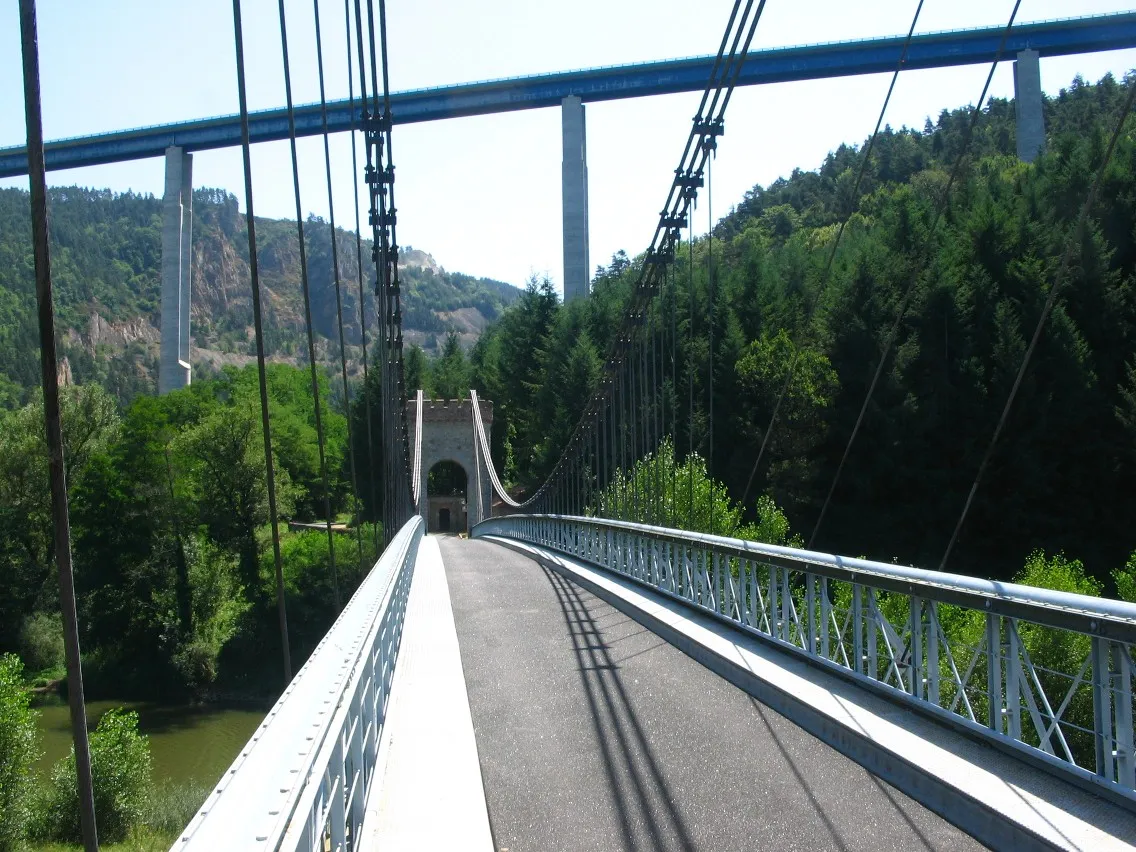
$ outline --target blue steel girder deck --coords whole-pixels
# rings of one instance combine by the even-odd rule
[[[527,76],[392,93],[391,106],[394,123],[401,124],[555,106],[566,96],[577,95],[586,103],[703,90],[715,57],[700,57]],[[192,152],[240,145],[241,134],[239,116],[232,115],[48,142],[45,161],[49,171],[162,156],[167,147],[180,146]],[[751,51],[737,84],[753,85],[887,72],[893,70],[901,54],[904,37],[892,37]],[[1008,60],[1021,50],[1032,49],[1047,57],[1136,47],[1136,11],[1014,26],[1003,53]],[[922,69],[985,63],[994,59],[1005,28],[989,28],[924,34],[913,38],[905,68]],[[287,110],[275,109],[250,113],[250,138],[253,143],[288,139]],[[327,104],[329,130],[341,133],[359,125],[360,107],[340,99]],[[301,136],[317,135],[324,129],[319,104],[296,107],[296,133]],[[28,171],[24,147],[0,148],[0,177],[16,177]]]

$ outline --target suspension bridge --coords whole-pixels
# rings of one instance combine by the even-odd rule
[[[42,138],[34,0],[20,0],[28,146],[0,152],[0,174],[30,175],[51,490],[86,846],[97,848],[68,532],[46,210],[46,169],[164,155],[167,163],[162,275],[163,391],[189,383],[190,150],[241,145],[267,479],[286,688],[176,842],[173,849],[736,849],[758,847],[852,849],[1124,849],[1136,842],[1136,749],[1132,684],[1136,604],[981,579],[944,570],[972,501],[965,506],[937,571],[696,532],[652,460],[680,434],[681,387],[695,368],[674,358],[675,277],[685,269],[680,250],[700,190],[707,189],[731,94],[740,85],[888,70],[894,82],[907,68],[972,63],[991,67],[943,196],[948,197],[998,63],[1016,62],[1018,153],[1030,161],[1045,147],[1038,65],[1041,56],[1136,46],[1136,13],[1036,24],[1014,23],[992,30],[914,36],[920,5],[906,37],[777,51],[750,51],[766,2],[734,1],[718,52],[710,57],[405,93],[389,91],[385,2],[344,4],[353,92],[347,102],[293,105],[284,4],[279,15],[288,105],[254,115],[246,107],[241,3],[233,0],[240,115],[47,144]],[[468,401],[431,401],[404,382],[393,147],[400,122],[560,105],[564,118],[564,226],[566,298],[587,296],[587,194],[583,102],[676,91],[703,92],[652,239],[634,270],[634,284],[598,382],[547,481],[523,498],[506,487],[490,441],[491,404],[471,389]],[[305,665],[291,671],[273,470],[249,146],[269,139],[289,139],[323,492],[327,491],[295,138],[322,135],[333,211],[328,133],[361,134],[363,157],[351,177],[365,184],[376,281],[375,316],[364,315],[362,230],[357,216],[358,281],[335,280],[343,392],[349,398],[340,288],[358,287],[365,364],[379,371],[377,417],[366,422],[368,457],[350,462],[377,466],[385,549]],[[467,475],[466,509],[471,538],[437,536],[426,483],[431,465],[457,458]],[[970,492],[973,499],[1066,273],[1066,255]],[[1084,652],[1069,671],[1054,671],[1030,657],[1030,636],[1073,636]],[[1134,99],[1130,94],[1076,223],[1079,236]],[[746,487],[754,482],[798,360],[794,356]],[[944,626],[946,612],[976,617],[980,635],[961,641]],[[848,217],[839,224],[811,312],[818,304]],[[703,446],[715,441],[712,402]],[[1088,701],[1091,726],[1072,713]]]

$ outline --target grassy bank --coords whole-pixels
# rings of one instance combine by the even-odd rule
[[[125,841],[111,844],[100,844],[100,848],[106,852],[165,852],[176,842],[177,838],[212,790],[212,785],[190,782],[185,784],[168,783],[154,789],[147,802],[145,814],[141,823],[133,828]],[[28,849],[34,852],[71,852],[82,849],[82,845],[53,842],[40,843],[32,841],[28,845]]]

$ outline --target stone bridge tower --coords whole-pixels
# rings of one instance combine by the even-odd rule
[[[442,521],[441,513],[445,511],[450,521],[448,525],[451,531],[469,530],[475,524],[491,514],[493,492],[477,437],[471,400],[428,400],[423,400],[422,425],[423,431],[420,492],[422,497],[420,510],[429,532],[437,532],[447,526]],[[440,463],[448,461],[457,464],[466,474],[466,497],[429,497],[427,485],[430,470]],[[412,399],[406,403],[406,415],[412,448],[416,435],[416,400]],[[488,436],[493,418],[493,403],[479,399],[482,418]]]

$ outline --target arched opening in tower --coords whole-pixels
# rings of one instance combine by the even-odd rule
[[[457,462],[450,460],[436,462],[429,470],[427,476],[427,495],[429,507],[428,524],[428,531],[438,533],[466,531],[468,524],[467,499],[468,475],[464,468]]]

